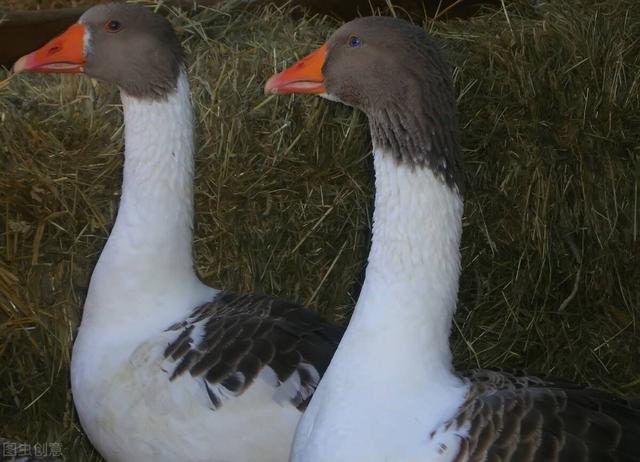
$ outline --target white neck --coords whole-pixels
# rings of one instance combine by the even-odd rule
[[[460,264],[459,251],[463,205],[461,196],[433,174],[429,168],[414,168],[397,162],[392,154],[374,150],[375,181],[376,191],[372,242],[364,284],[346,333],[331,364],[329,374],[336,370],[336,387],[354,388],[356,393],[362,393],[363,384],[380,389],[367,391],[374,394],[405,384],[422,393],[435,387],[447,388],[457,383],[452,367],[449,334],[456,305]]]
[[[415,168],[397,162],[391,153],[374,150],[376,188],[373,235],[365,281],[347,330],[298,427],[294,441],[292,461],[298,462],[370,460],[441,460],[436,458],[416,457],[411,451],[434,429],[453,414],[464,399],[466,388],[453,371],[449,343],[449,333],[456,304],[460,263],[459,249],[463,206],[461,197],[427,167]]]
[[[93,273],[83,316],[83,324],[92,322],[102,325],[153,315],[163,322],[175,316],[174,311],[190,309],[194,306],[176,306],[183,293],[200,285],[193,268],[192,249],[194,150],[192,113],[187,75],[181,71],[176,91],[163,100],[136,99],[121,92],[124,114],[125,138],[125,156],[122,195],[115,225]],[[149,314],[150,308],[158,311]]]
[[[364,347],[392,348],[399,354],[411,359],[413,364],[394,362],[395,367],[409,366],[411,374],[428,373],[432,381],[435,372],[447,374],[451,371],[451,356],[449,338],[452,319],[456,306],[460,268],[460,245],[463,205],[461,195],[434,175],[430,168],[415,168],[398,162],[393,154],[374,150],[374,160],[376,189],[372,241],[364,285],[354,313],[355,324],[369,328],[379,341],[373,343],[363,338]],[[415,359],[421,361],[417,369]]]
[[[125,133],[125,156],[122,195],[116,222],[108,244],[128,245],[127,255],[118,255],[123,263],[128,265],[135,261],[157,271],[192,273],[193,180],[194,164],[193,124],[187,76],[183,72],[179,79],[177,91],[161,101],[147,101],[134,98],[122,93]],[[108,247],[104,252],[113,250]]]

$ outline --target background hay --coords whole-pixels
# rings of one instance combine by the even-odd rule
[[[640,161],[639,45],[640,7],[635,0],[605,0],[577,2],[513,2],[506,11],[487,13],[467,22],[425,24],[445,47],[454,66],[463,132],[467,184],[460,305],[452,338],[457,366],[519,366],[576,380],[632,396],[640,393],[640,300],[640,243],[638,233]],[[336,321],[346,321],[359,290],[370,227],[372,184],[366,121],[360,113],[314,98],[262,96],[262,86],[267,77],[318,45],[337,24],[317,16],[294,22],[284,10],[229,1],[218,11],[209,10],[189,18],[175,11],[171,16],[188,53],[198,126],[195,253],[199,272],[209,284],[229,289],[265,292],[306,303]],[[122,121],[116,89],[84,77],[20,75],[0,86],[0,435],[29,442],[62,441],[67,460],[98,460],[78,426],[67,385],[70,348],[92,267],[106,239],[116,211],[121,177]]]
[[[12,11],[39,10],[45,10],[55,8],[71,8],[96,4],[101,2],[98,0],[3,0],[2,8],[5,12]]]

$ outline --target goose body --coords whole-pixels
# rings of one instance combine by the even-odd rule
[[[194,152],[192,112],[188,80],[178,41],[167,21],[138,4],[110,4],[91,8],[66,33],[16,63],[16,71],[51,72],[80,72],[120,86],[125,128],[125,157],[122,193],[116,222],[93,272],[72,356],[71,382],[74,401],[83,428],[102,456],[109,461],[164,461],[263,462],[287,460],[296,425],[343,332],[299,305],[261,295],[241,295],[210,288],[201,282],[193,269],[192,246]]]
[[[456,305],[460,267],[459,249],[462,227],[462,161],[458,138],[454,95],[450,72],[439,49],[422,29],[397,19],[372,17],[354,20],[338,29],[323,47],[269,80],[264,90],[273,93],[312,93],[353,106],[367,113],[372,138],[376,188],[372,240],[364,284],[348,328],[297,429],[291,460],[295,462],[467,462],[508,461],[517,462],[640,461],[640,405],[579,385],[530,376],[522,372],[476,370],[461,374],[454,372],[448,338]]]

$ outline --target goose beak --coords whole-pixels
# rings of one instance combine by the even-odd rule
[[[15,63],[13,68],[15,73],[26,72],[69,73],[78,73],[83,72],[84,60],[84,44],[85,28],[82,24],[76,23],[70,27],[63,33],[49,42],[39,49],[29,54],[22,57]]]
[[[280,73],[271,77],[265,85],[265,93],[280,94],[289,94],[293,93],[308,94],[321,94],[326,93],[324,82],[324,76],[322,70],[326,59],[328,47],[326,43],[321,47],[315,51]]]

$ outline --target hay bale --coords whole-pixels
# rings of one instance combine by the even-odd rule
[[[639,56],[640,9],[635,0],[603,0],[596,2],[513,3],[508,9],[463,22],[425,24],[451,55],[459,97],[467,182],[461,300],[452,339],[458,366],[522,366],[632,395],[640,393],[639,333],[640,279],[640,242],[638,234],[640,163],[640,75]],[[230,0],[218,11],[206,11],[189,18],[179,12],[171,15],[188,53],[198,128],[195,253],[198,271],[209,284],[234,290],[260,291],[303,302],[338,322],[346,320],[358,294],[368,245],[372,198],[370,147],[365,117],[351,109],[314,98],[262,96],[264,79],[318,45],[337,24],[320,16],[293,21],[286,11],[265,7],[246,7]],[[91,271],[114,220],[121,178],[122,119],[115,88],[80,77],[22,75],[0,85],[0,393],[0,435],[19,441],[62,442],[67,460],[97,461],[75,418],[68,383],[70,347]]]

